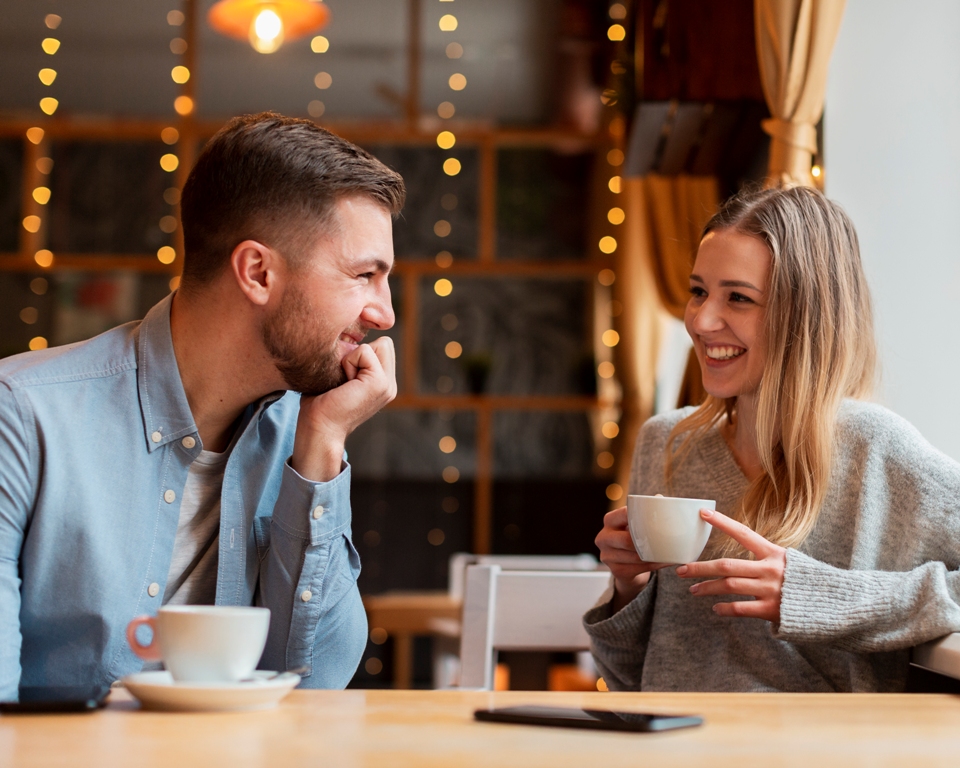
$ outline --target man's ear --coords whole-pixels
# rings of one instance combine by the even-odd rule
[[[272,249],[259,242],[252,240],[245,240],[237,245],[231,254],[230,261],[231,272],[240,289],[251,302],[258,306],[266,306],[272,293],[277,293],[280,277],[281,257]]]

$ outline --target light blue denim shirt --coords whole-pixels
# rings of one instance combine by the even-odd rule
[[[171,298],[165,298],[140,322],[126,324],[82,343],[14,356],[0,362],[0,700],[13,696],[18,685],[107,684],[142,667],[125,640],[126,623],[138,615],[156,613],[164,593],[188,469],[203,447],[182,387],[170,332]],[[278,392],[246,408],[223,478],[216,604],[268,606],[272,623],[260,668],[280,670],[303,665],[309,668],[303,686],[343,687],[353,675],[365,644],[366,620],[356,583],[361,565],[350,538],[349,465],[332,482],[314,483],[299,476],[289,465],[299,407],[298,395]]]

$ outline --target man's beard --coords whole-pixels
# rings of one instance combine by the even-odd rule
[[[262,327],[262,338],[267,349],[289,389],[300,393],[305,396],[315,396],[328,391],[346,382],[347,378],[342,366],[337,334],[331,347],[324,348],[333,332],[325,327],[319,314],[309,308],[304,294],[299,287],[291,287],[286,293],[279,308],[267,318]]]

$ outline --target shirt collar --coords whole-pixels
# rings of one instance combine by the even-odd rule
[[[138,388],[147,446],[150,452],[172,441],[197,432],[182,383],[173,347],[170,320],[173,293],[171,293],[149,311],[139,326],[137,344]]]

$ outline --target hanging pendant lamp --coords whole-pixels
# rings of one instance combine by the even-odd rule
[[[271,53],[277,50],[285,41],[299,37],[322,28],[329,21],[330,11],[321,0],[220,0],[208,12],[208,22],[214,30],[226,36],[249,41],[252,47],[260,53]]]

